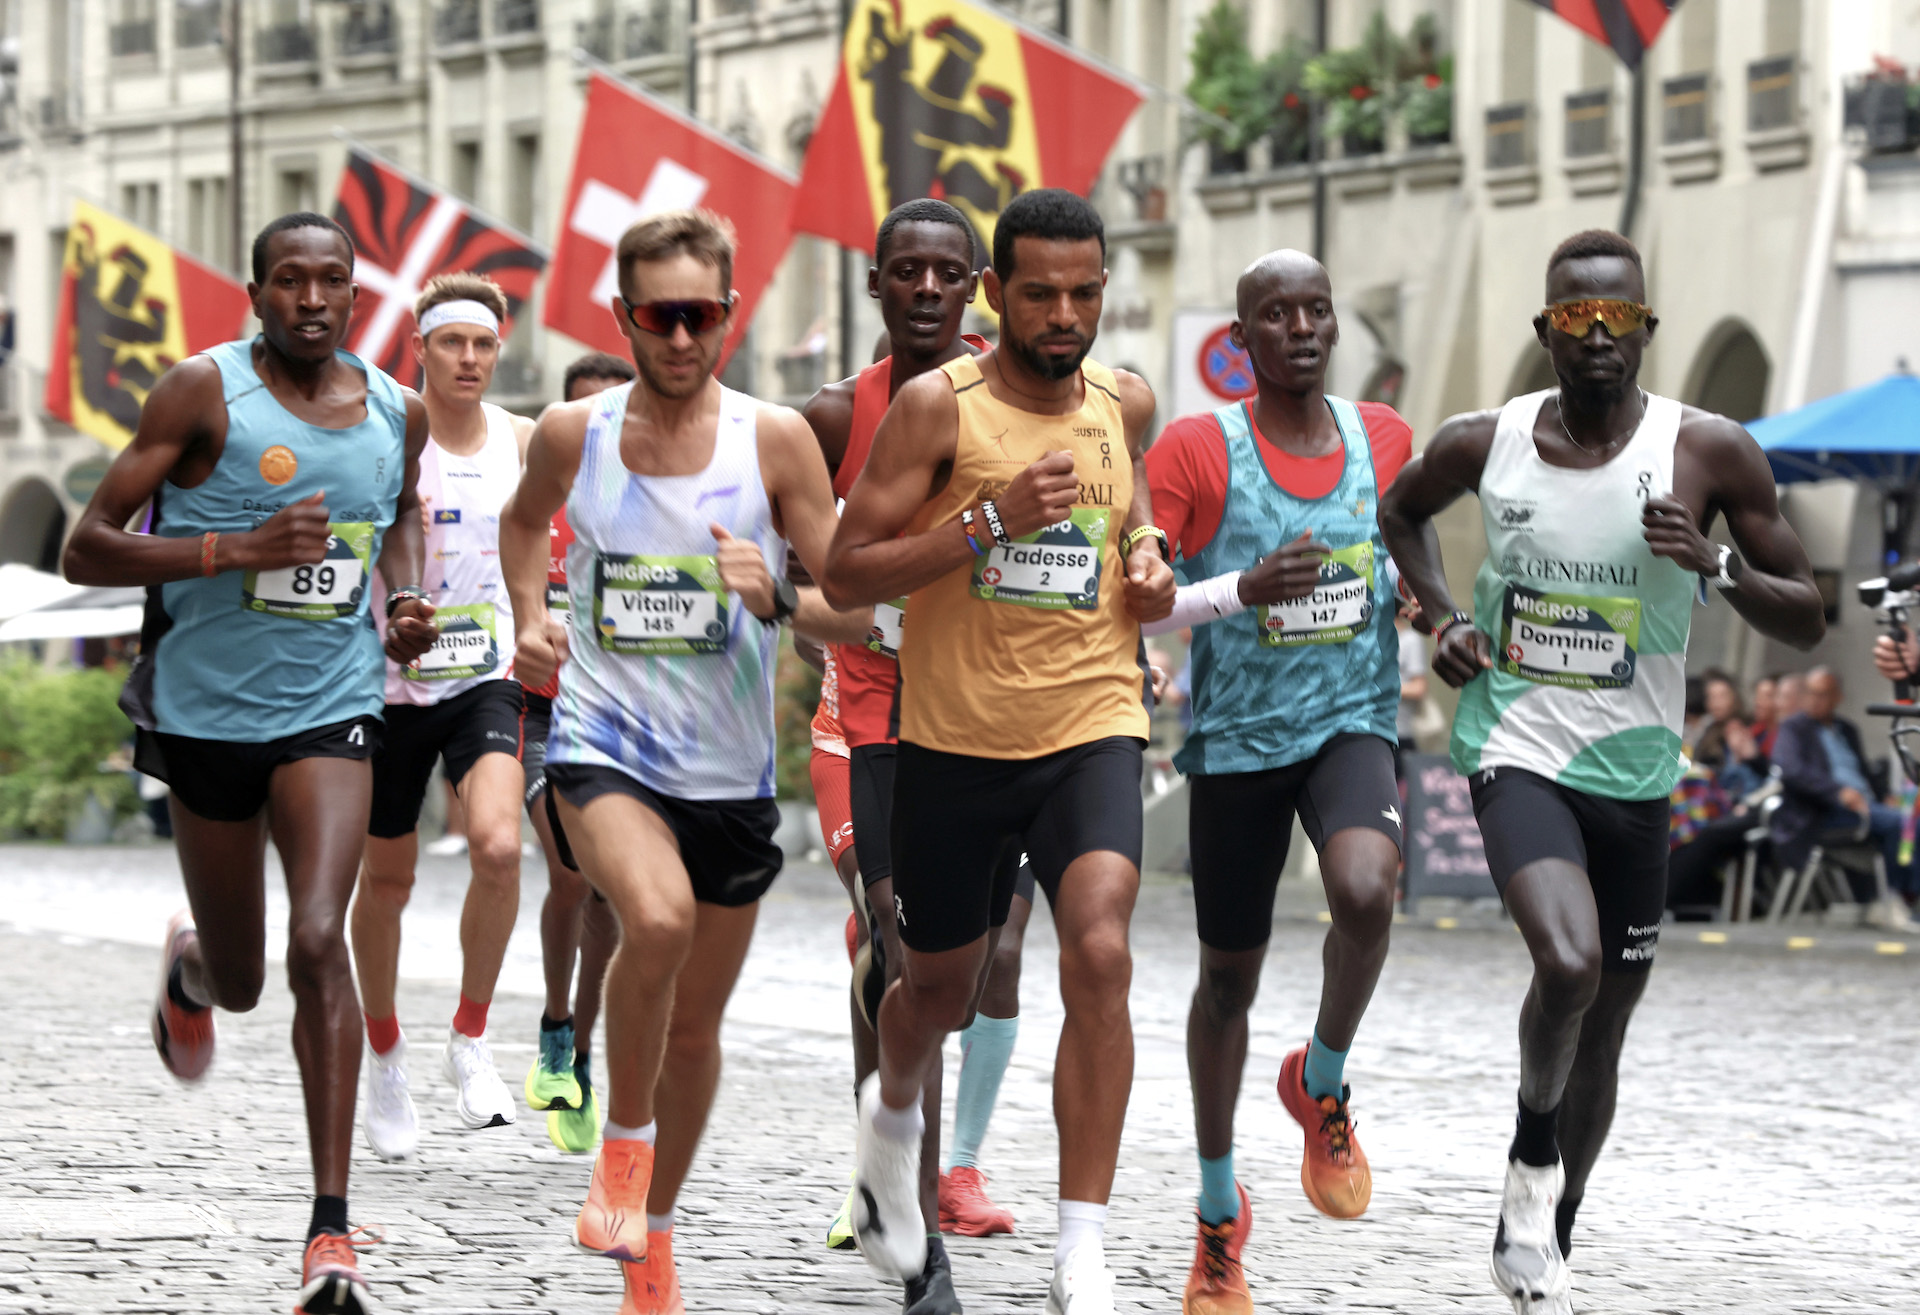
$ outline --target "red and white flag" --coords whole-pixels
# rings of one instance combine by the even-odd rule
[[[418,367],[411,349],[414,301],[433,275],[468,271],[491,278],[507,296],[509,315],[501,330],[503,339],[546,264],[549,254],[527,237],[359,147],[352,148],[339,183],[333,217],[347,230],[355,246],[355,280],[360,289],[346,349],[372,362],[405,386],[418,386]]]
[[[790,218],[797,180],[794,175],[694,120],[664,100],[597,71],[591,77],[544,308],[543,323],[597,349],[624,355],[631,349],[609,304],[617,292],[616,247],[623,232],[638,220],[663,211],[699,206],[726,216],[735,227],[737,243],[732,282],[740,297],[728,332],[727,355],[744,333],[755,305],[785,253],[792,235]]]

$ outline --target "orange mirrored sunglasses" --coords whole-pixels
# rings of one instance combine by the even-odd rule
[[[1603,298],[1572,299],[1544,307],[1543,314],[1553,329],[1577,338],[1586,337],[1595,322],[1602,323],[1611,337],[1617,338],[1645,326],[1651,316],[1651,309],[1644,304],[1623,299]]]

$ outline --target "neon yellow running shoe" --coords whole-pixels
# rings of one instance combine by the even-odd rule
[[[582,1056],[573,1066],[572,1073],[577,1080],[582,1099],[576,1108],[554,1107],[547,1112],[547,1127],[549,1138],[556,1147],[567,1153],[585,1153],[593,1151],[599,1142],[601,1125],[599,1101],[591,1083],[589,1059]]]
[[[830,1225],[826,1237],[826,1246],[837,1251],[851,1251],[857,1249],[856,1240],[852,1220],[856,1189],[850,1186],[848,1193],[838,1213]]]
[[[536,1058],[525,1079],[524,1092],[529,1107],[537,1111],[553,1109],[577,1109],[581,1102],[581,1089],[574,1072],[575,1034],[570,1020],[555,1028],[541,1027]]]

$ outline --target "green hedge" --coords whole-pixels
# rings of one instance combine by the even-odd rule
[[[102,762],[130,739],[133,727],[116,705],[124,674],[98,669],[49,671],[27,660],[0,661],[0,834],[59,838],[89,792],[117,817],[138,808],[137,792],[126,773],[100,771]]]

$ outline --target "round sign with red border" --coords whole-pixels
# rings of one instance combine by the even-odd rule
[[[1203,340],[1198,353],[1197,368],[1200,379],[1209,391],[1227,401],[1238,401],[1252,396],[1258,391],[1250,356],[1230,339],[1230,326],[1221,326]]]

